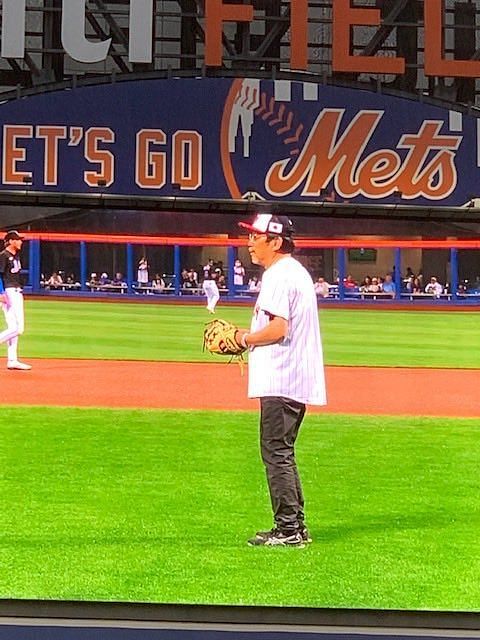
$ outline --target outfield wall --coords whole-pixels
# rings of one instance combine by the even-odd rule
[[[55,233],[27,233],[28,247],[26,266],[27,290],[38,295],[66,294],[71,295],[118,295],[123,296],[154,295],[159,300],[172,297],[187,296],[191,299],[201,297],[202,266],[212,256],[222,268],[226,281],[220,293],[227,300],[252,299],[259,291],[250,291],[246,285],[251,275],[261,278],[261,270],[250,265],[245,238],[231,238],[225,235],[203,237],[149,236]],[[342,238],[331,239],[299,237],[296,241],[298,259],[309,269],[313,279],[323,276],[331,284],[327,301],[378,302],[428,302],[479,303],[480,296],[480,240],[432,240],[368,237],[360,239]],[[349,276],[359,283],[366,275],[384,277],[388,273],[392,274],[396,292],[390,294],[364,292],[359,286],[348,287]],[[149,282],[143,285],[137,281],[137,263],[142,256],[146,256],[150,266]],[[414,273],[423,275],[423,287],[418,291],[410,289],[404,272],[413,265]],[[234,286],[234,262],[239,257],[246,267],[247,275],[243,286]],[[432,275],[443,285],[443,292],[438,296],[426,295],[423,290]],[[198,286],[182,286],[182,272],[184,268],[196,270],[198,277]],[[123,275],[119,282],[96,283],[90,276],[108,271],[110,279],[116,271]],[[63,272],[63,285],[51,286],[45,284],[49,276],[47,269]],[[156,272],[164,278],[165,288],[156,291],[151,285],[151,280]],[[71,274],[71,282],[65,283],[67,274]]]

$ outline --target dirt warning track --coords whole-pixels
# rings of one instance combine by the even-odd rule
[[[217,364],[81,360],[32,360],[33,370],[27,371],[0,371],[0,403],[4,405],[33,405],[99,407],[246,410],[257,410],[257,401],[247,399],[247,370],[242,378],[238,365],[222,363]],[[338,413],[462,417],[480,417],[480,395],[479,390],[480,370],[386,368],[326,367],[328,406],[310,409],[324,413]]]

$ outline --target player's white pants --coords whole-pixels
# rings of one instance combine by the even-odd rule
[[[7,329],[0,333],[0,343],[7,342],[8,361],[13,362],[18,360],[17,352],[18,342],[18,336],[24,333],[24,310],[23,295],[20,289],[14,288],[6,288],[4,294],[6,298],[6,302],[2,304],[2,307],[7,325]]]
[[[212,312],[215,310],[215,307],[220,297],[219,291],[216,282],[212,280],[204,280],[203,285],[203,290],[207,298],[207,309]]]

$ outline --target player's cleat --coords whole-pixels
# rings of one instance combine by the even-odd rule
[[[306,526],[300,526],[299,532],[304,542],[308,544],[312,543],[312,539],[308,530]],[[265,538],[272,534],[273,531],[275,531],[275,528],[267,531],[260,531],[256,532],[255,537],[260,538]]]
[[[300,532],[296,531],[292,533],[286,533],[276,528],[275,528],[267,532],[259,532],[247,542],[249,546],[260,546],[273,547],[275,546],[288,547],[305,548],[305,543]]]
[[[31,365],[18,361],[7,362],[7,369],[12,370],[22,370],[26,371],[27,370],[31,370]]]

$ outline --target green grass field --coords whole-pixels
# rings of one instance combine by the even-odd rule
[[[306,549],[253,549],[244,543],[257,529],[271,526],[267,491],[258,449],[257,413],[3,407],[0,428],[0,598],[141,601],[168,603],[234,604],[403,609],[480,610],[479,557],[480,504],[479,497],[480,420],[308,415],[298,441],[298,459],[307,499],[307,518],[315,542]],[[199,361],[216,361],[200,350],[203,325],[209,319],[203,307],[27,300],[27,330],[21,341],[22,357],[100,358]],[[333,308],[320,311],[327,364],[342,365],[465,367],[480,369],[480,325],[476,313],[346,310]],[[219,306],[218,314],[246,326],[252,309]]]
[[[7,408],[3,411],[1,457],[0,591],[3,597],[209,603],[432,609],[480,609],[479,558],[480,516],[478,462],[480,451],[477,422],[466,420],[308,416],[299,439],[298,458],[308,500],[309,523],[315,542],[306,549],[265,549],[248,547],[244,542],[259,527],[270,526],[270,510],[257,445],[257,417],[254,413],[135,411],[42,408],[37,410]]]
[[[212,356],[202,352],[202,335],[204,324],[211,318],[202,306],[186,306],[71,301],[33,300],[26,304],[27,330],[22,339],[22,354],[27,357],[124,359],[174,361],[212,361]],[[326,363],[331,365],[400,366],[413,366],[467,368],[480,368],[480,324],[477,313],[427,312],[414,311],[352,310],[329,308],[320,311]],[[227,318],[242,326],[248,326],[252,311],[251,307],[236,307],[219,305],[218,316]]]

